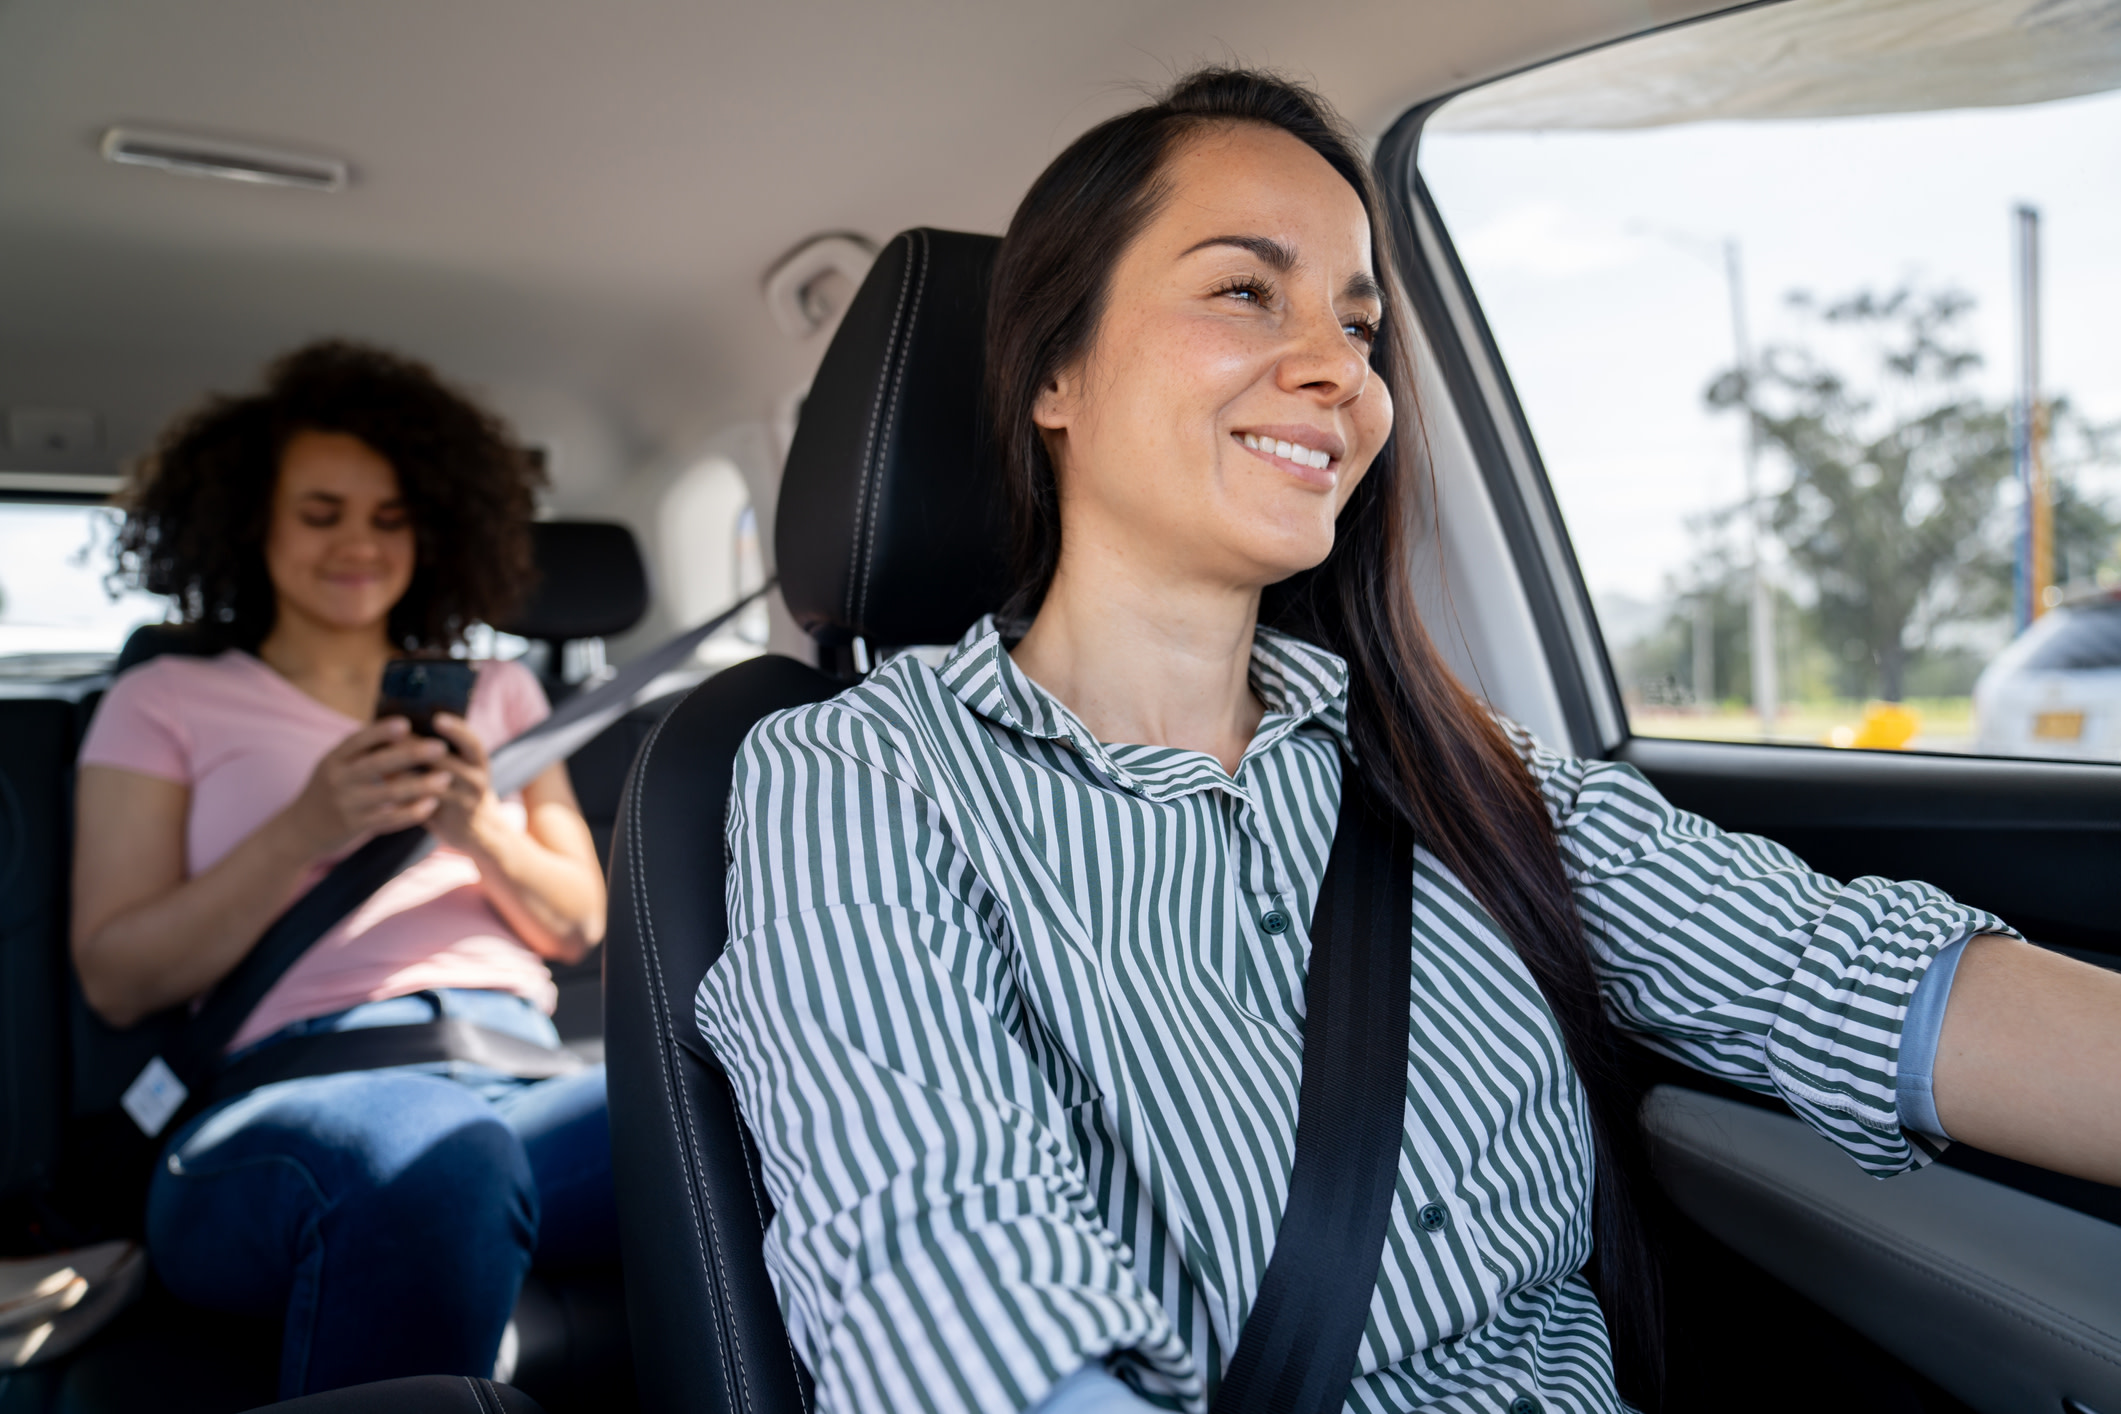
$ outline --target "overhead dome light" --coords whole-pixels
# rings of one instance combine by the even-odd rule
[[[105,133],[99,147],[104,158],[114,163],[152,167],[180,174],[335,192],[345,187],[350,175],[349,163],[340,159],[172,132],[114,126]]]

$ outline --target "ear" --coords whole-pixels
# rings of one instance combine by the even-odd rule
[[[1032,408],[1032,419],[1035,425],[1047,431],[1065,431],[1076,416],[1081,379],[1077,370],[1069,369],[1057,374],[1042,387]]]

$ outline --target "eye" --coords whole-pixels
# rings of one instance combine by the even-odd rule
[[[1234,278],[1215,288],[1214,295],[1229,297],[1263,306],[1271,302],[1273,295],[1272,287],[1253,276],[1247,275]]]
[[[400,508],[378,510],[373,519],[372,523],[377,530],[386,531],[396,531],[409,526],[409,517],[406,511]]]
[[[1366,347],[1374,346],[1380,334],[1380,321],[1362,316],[1351,316],[1344,321],[1343,328],[1348,335]]]

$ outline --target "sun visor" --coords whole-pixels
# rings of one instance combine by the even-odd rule
[[[1478,88],[1446,104],[1429,122],[1430,129],[1458,132],[1638,128],[1698,122],[1819,118],[2033,104],[2121,88],[2121,0],[1790,0],[1689,24],[1595,50]]]

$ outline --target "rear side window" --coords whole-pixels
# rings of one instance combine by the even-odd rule
[[[1490,326],[1562,510],[1636,735],[2121,759],[2121,700],[2031,704],[2005,680],[2038,655],[2005,651],[2040,615],[2121,583],[2121,137],[2121,64],[2057,7],[1982,7],[1942,27],[1908,4],[1791,0],[1649,35],[1471,91],[1440,107],[1423,129],[1419,167]],[[2112,656],[2117,618],[2101,610],[2054,637],[2043,652]],[[2065,743],[2032,724],[2066,708],[2083,732]]]
[[[115,593],[110,582],[112,540],[119,523],[118,513],[106,507],[0,501],[0,681],[57,680],[105,671],[134,627],[164,619],[168,603],[163,598],[129,591]]]
[[[2029,671],[2090,671],[2121,668],[2121,603],[2063,612],[2061,626],[2026,658],[2025,668]]]

